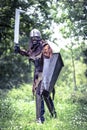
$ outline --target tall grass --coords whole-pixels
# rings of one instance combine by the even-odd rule
[[[80,104],[77,100],[76,93],[72,94],[73,92],[70,88],[58,87],[56,85],[56,93],[54,103],[56,108],[57,114],[57,118],[55,119],[50,117],[50,115],[46,106],[45,107],[45,123],[43,124],[37,124],[35,121],[35,102],[31,89],[31,85],[23,84],[25,85],[23,85],[16,89],[14,88],[10,90],[0,90],[0,129],[3,130],[87,130],[87,108],[86,104]]]

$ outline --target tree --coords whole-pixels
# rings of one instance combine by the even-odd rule
[[[83,57],[83,61],[86,65],[86,68],[85,75],[87,78],[87,48],[83,51],[84,59]]]

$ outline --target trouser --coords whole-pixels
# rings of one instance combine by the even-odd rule
[[[44,120],[44,111],[45,113],[44,106],[44,102],[41,96],[40,95],[36,95],[36,120],[41,120],[41,122],[44,122],[45,118]]]
[[[44,120],[44,111],[45,113],[44,107],[44,103],[43,98],[45,100],[46,104],[51,115],[53,118],[53,116],[56,117],[56,114],[54,104],[49,94],[47,94],[47,91],[41,95],[40,94],[40,83],[38,87],[36,90],[36,117],[37,121],[39,119],[42,121],[40,122],[44,122],[45,118]]]
[[[44,118],[45,109],[44,108],[44,102],[43,98],[40,93],[40,86],[41,82],[36,89],[36,120],[39,120],[40,118],[41,122],[44,122],[45,119]]]
[[[50,96],[48,91],[44,90],[43,92],[43,96],[49,111],[51,115],[51,116],[56,118],[57,116],[54,105],[53,101],[51,97],[52,96]]]

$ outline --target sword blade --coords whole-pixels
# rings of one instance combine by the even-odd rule
[[[15,11],[15,22],[14,35],[14,43],[17,44],[19,43],[19,30],[20,18],[20,12],[17,8]]]

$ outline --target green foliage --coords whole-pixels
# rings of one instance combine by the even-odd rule
[[[60,87],[56,86],[56,92],[55,99],[54,101],[58,117],[56,119],[50,118],[50,116],[47,108],[45,105],[45,119],[46,119],[44,124],[39,124],[35,122],[35,101],[33,98],[31,91],[31,85],[25,84],[21,86],[17,89],[12,88],[14,89],[8,91],[7,89],[5,90],[1,90],[0,88],[0,128],[6,130],[46,130],[71,130],[72,127],[72,130],[85,130],[87,129],[87,98],[84,98],[84,94],[80,92],[79,93],[73,92],[73,90],[68,87]],[[82,102],[83,99],[83,101],[85,100],[86,102]]]
[[[62,48],[61,53],[63,59],[64,65],[64,66],[59,76],[60,81],[59,79],[57,83],[61,88],[61,86],[65,87],[67,86],[74,89],[75,85],[74,87],[73,72],[72,58],[71,60],[72,55],[71,50],[63,50]],[[79,47],[74,49],[73,50],[74,57],[75,70],[76,74],[75,72],[76,83],[78,90],[82,91],[86,91],[87,87],[86,89],[87,82],[86,78],[84,74],[84,73],[86,69],[86,65],[82,63],[83,61],[83,55],[81,55],[81,50],[80,50],[81,48]]]
[[[58,15],[59,18],[58,18],[60,22],[65,23],[64,27],[66,31],[66,34],[62,33],[65,35],[67,35],[68,38],[70,34],[71,37],[73,34],[74,38],[76,36],[80,36],[84,38],[85,40],[87,37],[87,32],[86,27],[87,29],[87,22],[86,24],[87,18],[87,12],[86,14],[87,10],[87,6],[86,8],[87,4],[87,1],[85,0],[76,0],[78,1],[74,0],[61,0],[63,1],[59,1],[58,7],[59,7],[61,11],[62,9],[62,12],[60,16]],[[68,28],[70,32],[68,32],[69,34],[68,36],[67,32],[67,30]]]
[[[0,77],[1,75],[0,82],[0,88],[4,89],[5,88],[11,88],[15,86],[17,86],[22,83],[25,82],[30,82],[30,81],[32,78],[30,74],[30,72],[29,61],[26,59],[24,58],[26,57],[22,58],[18,55],[14,54],[10,55],[4,57],[0,59],[1,63],[0,61]]]

